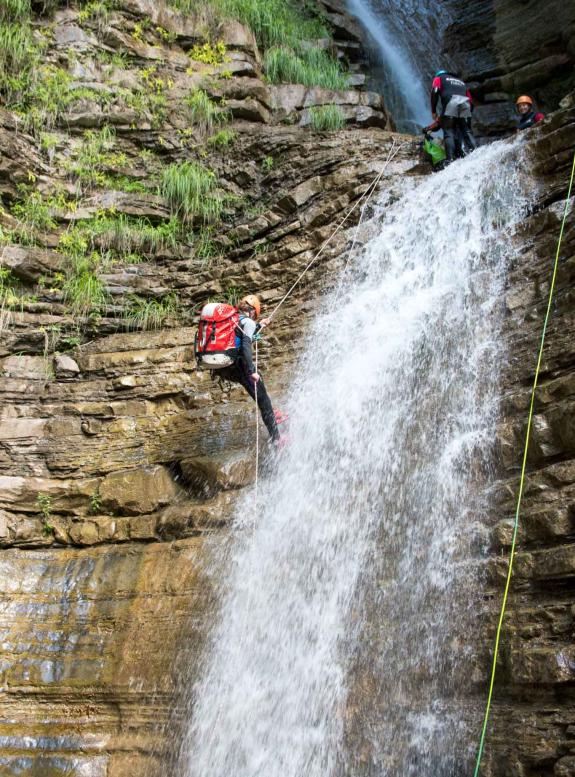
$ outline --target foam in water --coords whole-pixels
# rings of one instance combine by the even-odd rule
[[[525,205],[517,178],[516,147],[498,143],[421,182],[406,182],[404,196],[389,208],[383,200],[371,227],[377,233],[351,262],[339,288],[328,299],[309,336],[289,401],[291,446],[280,456],[276,471],[260,483],[260,509],[252,526],[253,493],[240,505],[225,572],[213,561],[222,577],[221,605],[199,681],[190,691],[190,724],[182,748],[180,771],[188,777],[322,777],[356,774],[401,777],[438,777],[463,773],[471,750],[462,712],[473,648],[470,612],[478,600],[477,581],[465,562],[471,555],[468,539],[482,505],[480,469],[494,434],[500,354],[498,339],[506,265],[512,253],[510,234]]]

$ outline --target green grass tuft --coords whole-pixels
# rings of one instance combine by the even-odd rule
[[[91,235],[92,241],[96,240],[103,249],[113,249],[121,254],[156,253],[166,248],[173,249],[177,247],[181,224],[177,218],[173,216],[169,221],[155,227],[148,219],[140,218],[131,218],[122,213],[115,216],[107,216],[98,220],[92,224],[88,222],[85,227]]]
[[[103,284],[92,269],[87,267],[75,273],[65,281],[63,288],[64,299],[70,306],[74,314],[87,316],[95,312],[99,312],[106,304],[108,297],[107,293]]]
[[[0,23],[0,91],[5,92],[10,98],[24,90],[29,83],[30,73],[34,60],[34,43],[30,27],[26,22]]]
[[[178,311],[178,301],[175,294],[170,294],[160,300],[147,300],[136,295],[130,298],[129,306],[125,309],[124,313],[125,325],[128,330],[157,330],[161,328],[168,317],[176,315]]]
[[[237,137],[237,133],[235,131],[228,129],[222,129],[207,139],[208,145],[215,148],[224,149],[229,148],[235,141]]]
[[[30,18],[31,10],[31,5],[30,0],[1,0],[0,7],[0,22],[20,22],[28,20]]]
[[[120,191],[143,193],[148,191],[147,186],[139,180],[130,176],[118,173],[117,169],[127,165],[126,154],[114,152],[116,140],[115,131],[108,125],[97,131],[89,130],[84,133],[81,146],[75,150],[66,164],[66,168],[78,182],[83,190],[93,187],[103,187]]]
[[[184,101],[189,110],[191,122],[198,127],[203,134],[211,132],[214,127],[223,124],[229,120],[229,113],[212,100],[204,90],[200,89],[196,89],[187,96]]]
[[[330,38],[329,33],[316,9],[311,10],[311,3],[301,4],[295,0],[208,0],[202,3],[197,0],[170,0],[172,4],[185,13],[196,14],[207,7],[220,19],[233,18],[252,29],[264,54],[264,63],[267,76],[272,83],[298,83],[340,90],[347,88],[347,80],[338,61],[327,51],[318,48],[315,42],[319,38]]]
[[[210,4],[223,14],[236,19],[251,28],[261,46],[265,49],[274,46],[281,45],[296,46],[303,40],[311,40],[328,36],[325,26],[316,15],[304,13],[303,9],[291,0],[211,0]]]
[[[169,165],[163,172],[160,194],[169,202],[173,213],[188,219],[198,217],[206,223],[216,221],[221,217],[224,201],[222,196],[218,189],[218,183],[215,174],[198,163],[188,161]]]
[[[108,295],[103,284],[97,274],[102,262],[101,254],[91,250],[90,236],[84,224],[80,223],[70,227],[60,238],[58,248],[66,257],[66,269],[67,273],[62,289],[64,300],[70,307],[74,315],[85,316],[99,312],[106,304],[108,300]]]
[[[345,90],[348,86],[348,79],[342,71],[339,62],[325,51],[313,48],[303,50],[298,53],[292,49],[284,46],[278,46],[267,50],[264,57],[264,66],[269,81],[273,83],[297,83],[309,86],[316,86],[334,90]]]
[[[49,231],[55,229],[57,225],[53,217],[54,203],[44,199],[38,190],[27,192],[21,188],[21,192],[25,194],[21,202],[14,205],[12,209],[12,213],[18,220],[17,232],[23,243],[30,243],[34,238],[35,231]]]
[[[309,109],[310,125],[314,132],[332,132],[340,130],[345,127],[345,116],[342,109],[336,105],[325,105],[323,106],[314,106]]]

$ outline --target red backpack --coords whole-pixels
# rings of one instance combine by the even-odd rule
[[[237,336],[237,328],[239,324],[239,311],[231,305],[224,303],[208,303],[201,310],[199,327],[195,343],[195,353],[198,369],[207,369],[212,370],[224,368],[233,364],[238,355]]]

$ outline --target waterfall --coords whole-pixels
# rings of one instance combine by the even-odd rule
[[[524,212],[518,144],[496,143],[424,180],[406,179],[402,198],[390,205],[383,196],[369,225],[373,235],[351,258],[337,288],[326,297],[303,350],[287,407],[290,413],[290,442],[260,486],[259,510],[253,514],[253,492],[244,495],[226,555],[219,610],[198,682],[190,690],[190,724],[181,749],[185,777],[328,777],[358,775],[397,777],[443,777],[465,773],[475,739],[478,709],[466,706],[474,647],[475,609],[480,599],[477,541],[497,412],[501,325],[506,267],[513,254],[512,228]]]
[[[429,102],[429,89],[433,72],[447,64],[441,59],[442,45],[442,35],[449,18],[445,0],[347,0],[348,9],[358,20],[366,32],[373,52],[375,80],[377,88],[382,91],[387,106],[394,118],[398,129],[415,133],[432,121]]]

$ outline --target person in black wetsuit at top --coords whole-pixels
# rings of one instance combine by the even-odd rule
[[[282,413],[275,413],[263,380],[255,368],[252,350],[252,344],[255,336],[269,323],[267,319],[263,319],[260,323],[256,323],[261,311],[261,304],[259,298],[254,295],[248,295],[239,302],[238,309],[241,316],[236,334],[236,339],[239,355],[232,366],[219,370],[219,375],[223,378],[243,386],[252,399],[256,399],[256,384],[257,386],[257,401],[262,419],[273,442],[281,442],[276,418]]]
[[[456,159],[456,132],[460,133],[462,141],[470,150],[474,150],[477,145],[470,126],[472,113],[472,97],[464,81],[456,75],[440,69],[435,75],[432,85],[431,96],[431,109],[434,120],[439,121],[444,132],[446,157],[446,164]]]
[[[545,116],[544,114],[535,110],[532,97],[525,95],[520,95],[516,101],[516,106],[519,117],[517,127],[518,131],[526,129],[531,127],[543,120]]]

